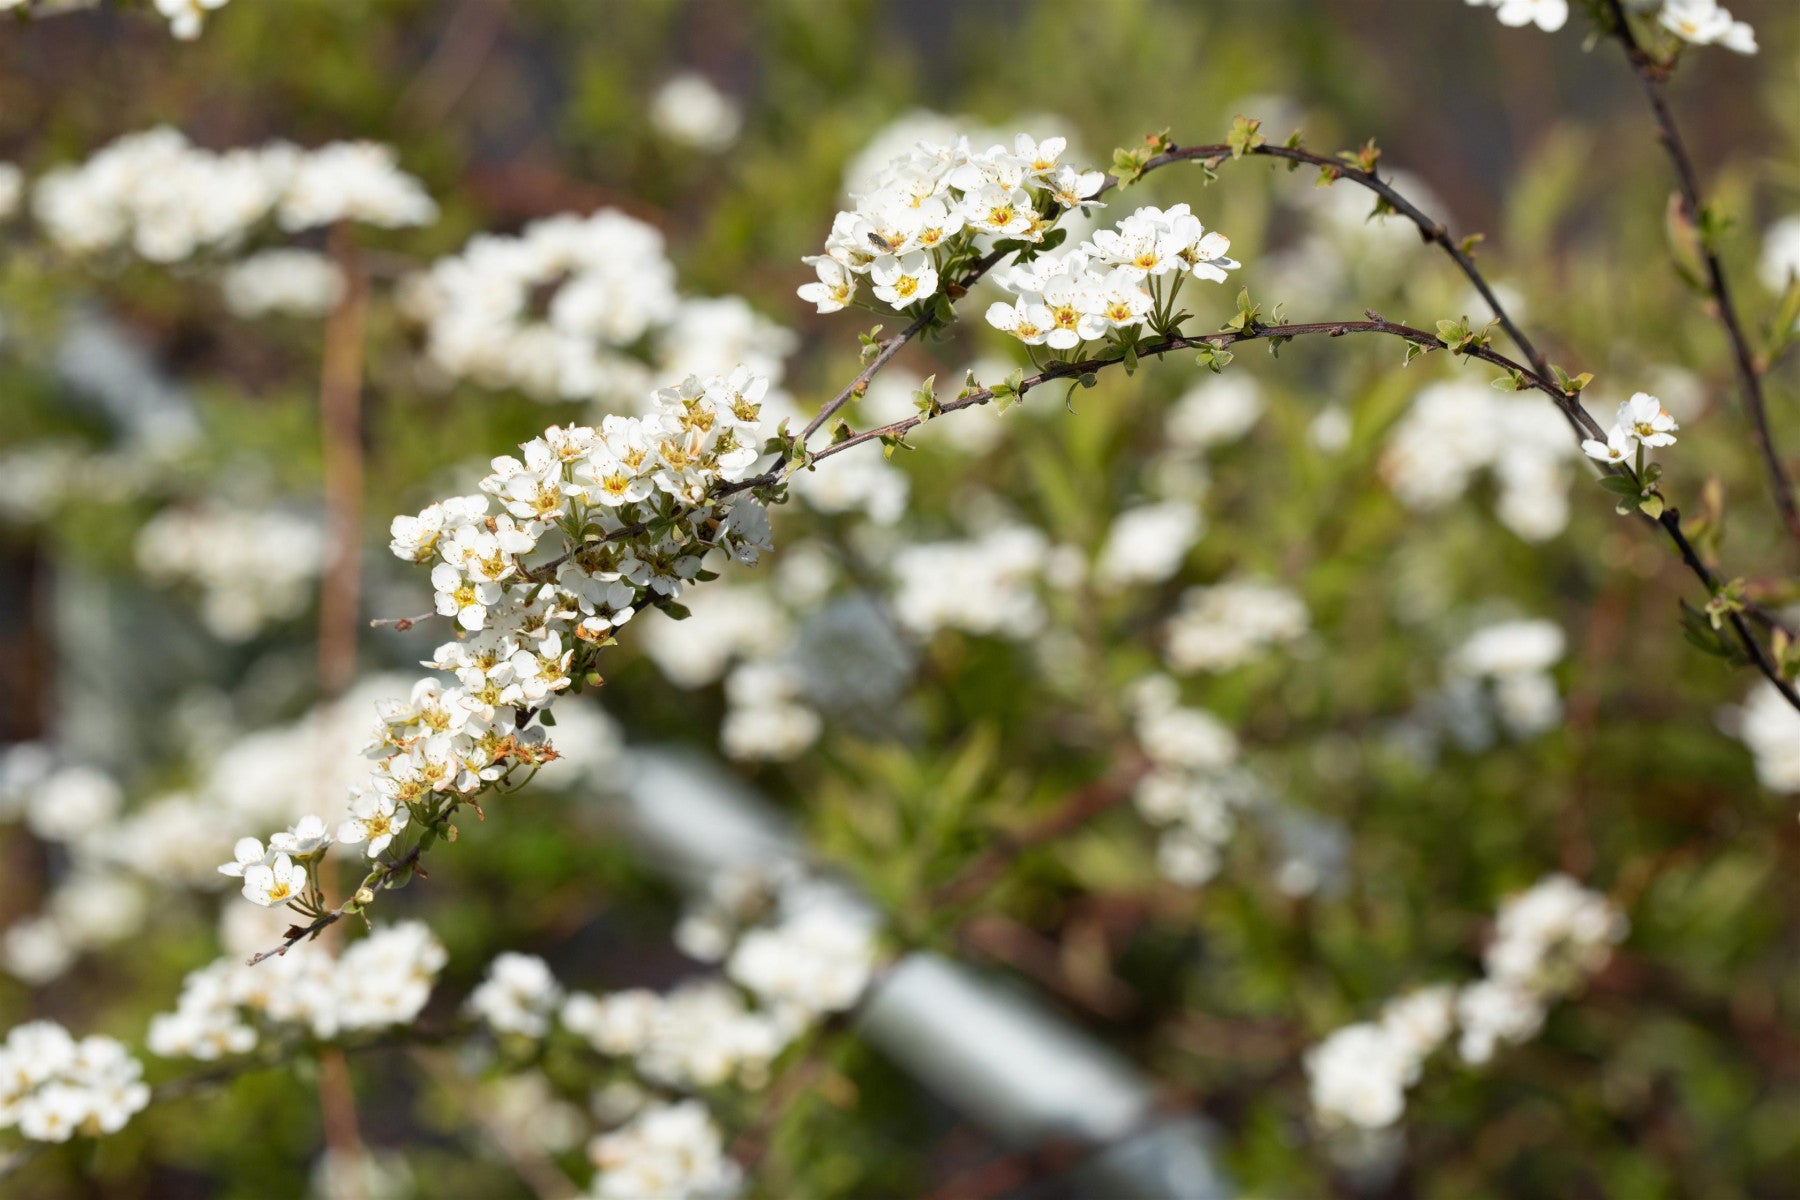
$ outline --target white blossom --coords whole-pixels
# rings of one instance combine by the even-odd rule
[[[117,1132],[150,1101],[150,1090],[142,1081],[142,1066],[119,1041],[98,1035],[76,1040],[61,1026],[45,1019],[15,1026],[0,1045],[0,1130],[15,1128],[24,1138],[41,1142],[63,1142],[78,1134],[96,1136]]]
[[[678,146],[703,152],[715,153],[729,147],[737,138],[743,121],[738,106],[705,77],[694,72],[684,72],[668,79],[652,97],[649,112],[650,125],[662,136]]]

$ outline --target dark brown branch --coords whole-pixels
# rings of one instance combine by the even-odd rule
[[[1693,161],[1666,100],[1665,87],[1669,66],[1647,53],[1637,41],[1619,0],[1609,0],[1615,33],[1647,99],[1662,143],[1677,177],[1680,210],[1694,231],[1714,311],[1729,340],[1743,405],[1782,520],[1791,536],[1800,542],[1800,503],[1796,502],[1793,484],[1773,443],[1762,385],[1762,374],[1735,307],[1728,281],[1714,246],[1700,224],[1704,207]]]
[[[1439,246],[1482,297],[1500,323],[1502,329],[1524,355],[1535,374],[1548,378],[1552,374],[1545,358],[1508,313],[1469,254],[1450,235],[1445,225],[1429,216],[1374,172],[1364,170],[1338,158],[1329,157],[1295,147],[1265,144],[1247,149],[1245,154],[1316,166],[1373,192],[1416,226],[1425,242]],[[1197,161],[1213,167],[1231,159],[1233,152],[1229,144],[1173,148],[1146,163],[1146,172],[1174,162]]]

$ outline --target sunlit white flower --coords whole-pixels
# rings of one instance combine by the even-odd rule
[[[302,863],[295,863],[286,853],[277,853],[268,862],[247,866],[244,871],[243,895],[255,903],[267,907],[278,906],[301,894],[307,884],[307,869]]]

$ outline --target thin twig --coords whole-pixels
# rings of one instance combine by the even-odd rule
[[[1608,0],[1616,35],[1648,101],[1658,132],[1658,138],[1667,152],[1678,183],[1680,209],[1695,235],[1714,312],[1730,343],[1742,402],[1780,514],[1789,534],[1800,541],[1800,504],[1796,500],[1793,484],[1775,446],[1769,426],[1760,370],[1734,304],[1728,281],[1714,246],[1700,225],[1704,207],[1695,166],[1666,100],[1665,87],[1669,65],[1659,62],[1639,45],[1619,0]]]

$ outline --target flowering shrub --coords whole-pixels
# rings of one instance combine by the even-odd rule
[[[1269,1194],[1771,1192],[1792,1174],[1787,810],[1800,786],[1791,543],[1800,526],[1782,428],[1800,277],[1792,215],[1750,246],[1748,188],[1700,157],[1770,151],[1715,120],[1699,140],[1669,107],[1695,61],[1761,62],[1800,33],[1784,15],[1753,28],[1710,0],[1477,0],[1430,16],[1467,56],[1588,26],[1612,79],[1643,91],[1657,138],[1578,120],[1545,133],[1496,198],[1400,119],[1407,174],[1374,141],[1323,151],[1358,112],[1278,94],[1316,13],[1032,12],[1018,64],[991,63],[943,94],[1007,122],[894,110],[865,51],[890,35],[873,15],[775,3],[759,85],[662,46],[681,31],[631,13],[603,46],[581,7],[155,4],[20,4],[0,50],[20,108],[1,112],[0,388],[19,399],[0,453],[0,520],[21,682],[0,718],[0,1172],[30,1197],[87,1185],[158,1196],[248,1186],[290,1195],[998,1195],[1046,1183],[1079,1194],[1167,1194],[1174,1178]],[[112,52],[144,65],[104,113],[30,62],[89,78]],[[1174,123],[1100,157],[1146,104]],[[1776,74],[1769,122],[1800,138]],[[1496,218],[1495,246],[1453,218],[1452,209]]]

